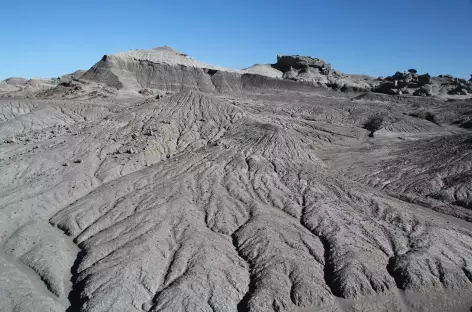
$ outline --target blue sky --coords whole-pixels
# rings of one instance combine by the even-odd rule
[[[392,74],[396,71],[412,68],[433,74],[447,73],[468,78],[472,71],[472,0],[305,0],[278,1],[254,0],[225,1],[208,0],[195,1],[95,0],[67,1],[45,0],[24,0],[20,1],[3,1],[0,8],[0,80],[12,76],[35,77],[51,77],[90,67],[104,55],[136,48],[147,48],[169,45],[199,60],[218,65],[242,69],[256,63],[270,63],[275,61],[277,54],[300,54],[323,58],[337,69],[347,73],[364,73],[376,76]]]

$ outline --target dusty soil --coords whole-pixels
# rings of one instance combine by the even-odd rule
[[[472,306],[472,162],[471,101],[368,94],[348,94],[316,89],[288,90],[279,86],[250,88],[247,80],[239,92],[205,92],[185,90],[133,92],[78,79],[32,95],[14,94],[0,99],[0,311],[183,311],[350,311],[469,311]]]

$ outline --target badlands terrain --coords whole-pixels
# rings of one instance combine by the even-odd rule
[[[278,56],[276,64],[260,64],[240,71],[204,64],[167,46],[151,50],[136,50],[105,56],[90,69],[51,79],[10,78],[0,83],[0,311],[171,312],[356,312],[471,311],[472,303],[472,82],[447,75],[433,77],[406,69],[385,78],[343,74],[321,59],[301,56]]]

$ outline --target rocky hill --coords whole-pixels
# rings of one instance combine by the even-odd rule
[[[309,86],[326,88],[346,92],[373,92],[389,94],[401,94],[419,96],[446,95],[459,95],[466,96],[472,93],[472,82],[446,75],[437,77],[431,77],[427,74],[417,76],[416,71],[409,73],[398,72],[392,76],[384,78],[375,78],[363,75],[349,75],[333,69],[330,64],[321,59],[297,55],[278,56],[275,64],[258,64],[243,70],[235,70],[214,66],[197,61],[182,53],[168,47],[162,47],[151,50],[133,50],[104,57],[85,74],[82,78],[102,83],[121,89],[139,90],[144,88],[167,91],[189,89],[210,92],[239,92],[245,88],[270,88],[271,83],[280,88],[281,83],[273,80],[293,81]],[[246,79],[250,74],[263,76],[255,79]],[[260,83],[260,85],[248,85],[248,81]],[[292,85],[287,85],[288,89],[293,89]]]
[[[0,312],[313,312],[471,312],[472,297],[472,100],[455,94],[458,85],[465,89],[469,82],[447,76],[431,77],[410,71],[382,79],[340,73],[320,59],[296,56],[280,56],[275,64],[257,65],[239,72],[198,62],[175,50],[167,47],[149,51],[132,51],[104,57],[92,69],[55,79],[51,87],[36,90],[27,86],[35,82],[11,78],[2,84],[22,89],[0,95]],[[372,88],[389,94],[364,92]],[[428,94],[417,93],[430,87]]]
[[[279,55],[275,64],[257,64],[242,70],[231,69],[208,64],[196,60],[168,46],[148,50],[132,50],[111,55],[104,55],[100,61],[87,71],[80,71],[54,79],[38,79],[10,78],[0,83],[0,94],[12,93],[21,94],[27,88],[27,93],[44,91],[58,85],[60,90],[68,86],[83,88],[83,82],[77,81],[80,79],[104,85],[119,90],[144,94],[157,94],[161,91],[170,91],[193,90],[216,93],[237,93],[246,90],[268,89],[305,90],[311,87],[354,93],[374,92],[392,95],[437,96],[444,98],[472,98],[472,80],[457,78],[447,75],[432,77],[428,74],[417,74],[416,70],[397,72],[393,76],[373,78],[367,75],[345,74],[335,69],[326,61],[308,56],[292,55]],[[67,90],[68,95],[74,94],[76,90]]]

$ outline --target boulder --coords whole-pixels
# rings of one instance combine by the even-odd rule
[[[138,93],[144,96],[152,96],[154,94],[153,91],[146,88],[139,90]]]
[[[419,96],[429,96],[433,94],[433,91],[431,86],[433,82],[431,76],[428,74],[421,75],[417,75],[417,71],[414,69],[409,69],[408,72],[402,72],[398,71],[393,75],[385,78],[383,82],[377,86],[373,88],[373,92],[388,94],[395,94],[399,95],[404,94],[413,94]]]
[[[432,94],[432,89],[431,85],[426,85],[422,86],[418,89],[414,91],[413,95],[416,96],[431,96]]]
[[[417,78],[416,74],[408,73],[405,77],[404,81],[406,82],[404,83],[409,83],[414,81],[418,79]]]
[[[299,72],[292,67],[290,67],[290,69],[283,74],[283,79],[286,79],[295,80],[299,73]]]
[[[451,95],[468,95],[471,91],[472,93],[472,88],[462,85],[458,85],[455,89],[449,91],[448,94]]]
[[[402,92],[402,94],[406,95],[410,95],[414,93],[414,89],[413,89],[406,87],[401,90]]]
[[[391,95],[396,94],[397,94],[397,88],[395,84],[395,82],[390,81],[386,81],[373,89],[372,91],[376,93],[391,94]]]
[[[438,76],[440,78],[444,78],[453,79],[453,76],[448,74],[442,74]]]
[[[284,56],[278,55],[277,58],[277,63],[273,65],[273,67],[284,72],[288,71],[292,67],[295,69],[302,69],[306,67],[312,67],[322,69],[327,72],[332,73],[331,65],[322,60],[318,58],[313,58],[309,56],[292,55],[288,55]]]
[[[458,85],[462,85],[467,83],[467,80],[462,78],[454,78],[454,83]]]
[[[397,72],[392,76],[392,80],[404,80],[407,74],[405,73]]]
[[[421,86],[428,85],[432,83],[431,76],[429,74],[425,74],[423,75],[419,75],[417,76],[418,80],[418,84]]]

